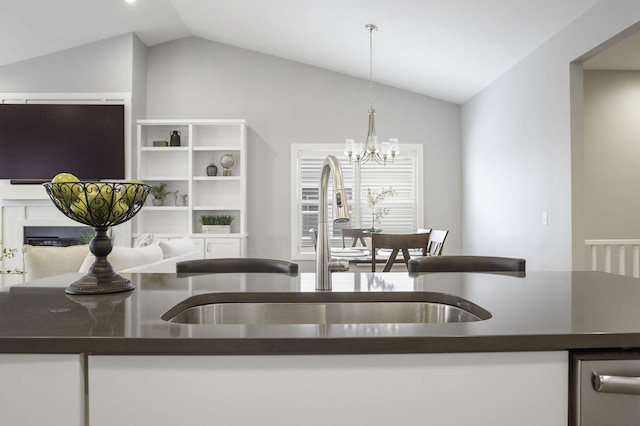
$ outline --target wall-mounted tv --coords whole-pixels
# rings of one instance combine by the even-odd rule
[[[49,180],[58,173],[67,172],[76,175],[80,180],[125,179],[125,130],[124,105],[100,104],[0,104],[0,179],[9,179],[13,183],[40,183]]]

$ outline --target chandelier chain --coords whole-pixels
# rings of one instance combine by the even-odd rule
[[[373,109],[374,100],[373,91],[373,35],[373,30],[377,30],[379,28],[373,24],[369,24],[366,26],[370,33],[369,38],[370,43],[369,68],[369,91],[370,105],[370,109]]]

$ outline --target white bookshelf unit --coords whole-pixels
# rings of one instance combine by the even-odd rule
[[[153,186],[164,182],[170,194],[166,196],[162,206],[153,206],[151,194],[144,207],[133,220],[133,238],[152,233],[157,240],[188,237],[202,250],[203,257],[246,257],[247,221],[246,213],[247,197],[246,161],[247,129],[246,121],[241,119],[143,119],[137,121],[137,146],[136,171],[133,177]],[[200,218],[204,215],[232,215],[231,234],[203,234]],[[170,141],[170,135],[174,130],[181,133],[180,146],[154,146],[154,141]],[[221,157],[229,154],[233,156],[235,163],[228,176],[223,176],[223,168],[220,162]],[[207,167],[212,161],[218,168],[216,176],[207,176]],[[182,195],[187,196],[184,204]]]

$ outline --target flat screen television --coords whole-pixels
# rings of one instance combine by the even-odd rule
[[[8,179],[13,183],[40,183],[51,180],[56,174],[63,172],[72,173],[81,180],[125,179],[125,138],[124,105],[101,104],[97,105],[85,104],[1,104],[0,109],[0,179]]]

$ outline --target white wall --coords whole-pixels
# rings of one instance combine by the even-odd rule
[[[147,62],[147,48],[137,36],[132,36],[132,59],[131,82],[132,106],[132,114],[131,133],[133,141],[133,147],[130,158],[134,170],[137,159],[135,149],[137,130],[136,120],[141,117],[146,117],[146,99],[147,95],[146,86]]]
[[[248,141],[249,159],[248,192],[249,256],[288,258],[290,254],[290,144],[295,143],[343,143],[345,138],[352,137],[362,140],[367,135],[368,81],[197,38],[186,38],[149,48],[148,60],[147,118],[246,118],[250,127]],[[402,143],[424,143],[425,166],[425,226],[450,229],[451,235],[444,250],[449,253],[459,252],[462,244],[461,221],[460,106],[386,86],[376,85],[374,90],[377,116],[377,132],[380,137],[398,137]]]
[[[582,220],[583,210],[579,204],[572,212],[572,195],[581,199],[582,194],[573,194],[572,189],[582,188],[583,177],[578,167],[572,175],[571,91],[570,63],[640,20],[640,10],[636,0],[621,0],[616,2],[600,1],[591,9],[552,38],[463,106],[463,160],[464,252],[472,254],[482,253],[525,257],[529,270],[567,270],[572,268],[572,246],[575,240],[584,240],[584,230],[572,230],[572,222]],[[548,212],[549,224],[543,227],[541,218],[543,210]],[[583,261],[580,250],[574,263],[579,264]],[[575,143],[583,143],[579,136]]]
[[[134,39],[138,39],[132,33],[112,38],[47,55],[0,67],[0,92],[35,93],[99,92],[132,92],[132,48]]]

